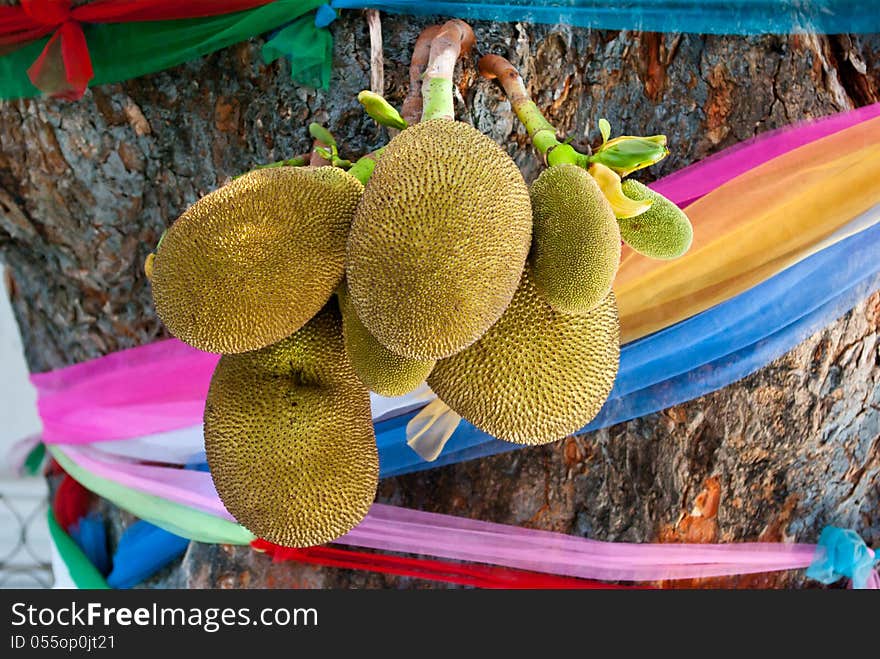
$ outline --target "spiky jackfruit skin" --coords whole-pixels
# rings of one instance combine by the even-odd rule
[[[363,188],[359,181],[336,167],[311,168],[283,167],[252,171],[200,199],[171,226],[158,249],[153,265],[152,282],[153,298],[160,318],[174,336],[201,350],[230,354],[254,350],[275,343],[296,331],[320,310],[341,280],[344,272],[345,246],[350,223]]]
[[[621,249],[621,235],[613,210],[593,177],[582,168],[572,164],[562,164],[545,169],[530,188],[534,219],[532,253],[533,272],[536,285],[549,304],[557,311],[576,314],[589,312],[603,301],[609,293],[619,265]]]
[[[353,368],[363,384],[376,393],[388,397],[401,396],[414,390],[424,382],[435,364],[435,360],[418,360],[397,355],[386,348],[371,335],[358,318],[351,302],[346,283],[343,281],[337,292],[343,320],[343,333],[346,351]]]
[[[230,513],[253,534],[282,546],[300,547],[322,544],[339,538],[363,519],[374,499],[378,480],[379,466],[368,390],[360,383],[345,355],[338,311],[333,303],[287,340],[255,352],[222,356],[213,375],[205,407],[205,446],[212,477],[219,496]]]
[[[428,380],[429,385],[442,401],[466,420],[495,437],[518,444],[544,444],[560,439],[582,428],[598,413],[612,389],[619,363],[619,319],[613,291],[592,311],[581,315],[563,314],[553,310],[540,294],[534,282],[531,267],[527,266],[513,301],[499,321],[476,343],[458,354],[438,362]]]
[[[531,236],[531,211],[528,189],[516,165],[496,143],[473,128],[459,122],[437,119],[411,126],[395,137],[381,156],[356,211],[348,241],[347,279],[356,313],[370,333],[393,353],[425,361],[452,355],[477,340],[503,313],[514,293],[527,255]]]
[[[653,202],[650,208],[643,214],[630,218],[618,220],[623,240],[636,251],[651,258],[660,259],[675,259],[686,253],[692,244],[693,236],[693,228],[687,215],[674,203],[634,179],[627,179],[621,184],[625,196],[638,201],[649,200]]]

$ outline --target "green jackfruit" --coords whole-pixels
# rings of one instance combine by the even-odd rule
[[[358,318],[351,303],[346,284],[344,281],[340,286],[338,294],[343,321],[343,331],[346,351],[353,367],[361,381],[371,390],[383,396],[401,396],[412,391],[424,382],[435,364],[435,360],[417,360],[398,355],[390,351],[382,345],[371,335]]]
[[[531,235],[531,211],[528,190],[516,165],[496,143],[473,128],[459,122],[435,119],[408,128],[393,139],[381,156],[356,211],[348,241],[347,280],[356,314],[374,337],[394,353],[425,361],[450,356],[474,342],[499,318],[511,300],[528,252]]]
[[[552,309],[539,293],[528,265],[512,302],[499,321],[476,343],[452,357],[438,361],[428,380],[429,385],[441,400],[464,419],[497,438],[520,444],[541,444],[555,441],[582,428],[598,413],[610,393],[618,369],[619,353],[619,321],[615,298],[612,292],[591,312],[575,315],[563,314]]]
[[[598,305],[608,296],[619,265],[621,249],[621,235],[613,210],[593,177],[582,168],[572,164],[562,164],[545,169],[530,189],[534,217],[532,256],[535,283],[544,297],[555,310],[565,313],[579,314],[588,312]]]
[[[168,230],[152,263],[152,290],[157,312],[172,334],[196,348],[211,352],[240,353],[273,344],[296,331],[322,308],[338,285],[344,273],[345,243],[353,214],[363,189],[359,181],[338,168],[281,167],[251,171],[194,203]]]
[[[293,336],[263,350],[221,357],[212,379],[205,407],[205,449],[216,490],[229,512],[254,534],[279,545],[301,547],[326,543],[343,535],[363,519],[371,505],[376,492],[379,466],[368,391],[359,381],[345,355],[339,314],[333,302]]]
[[[636,251],[646,256],[657,259],[675,259],[686,253],[690,247],[693,239],[693,228],[687,215],[674,203],[635,180],[629,178],[623,182],[623,191],[626,196],[636,201],[651,200],[653,203],[647,211],[634,217],[619,220],[620,230],[623,240]]]

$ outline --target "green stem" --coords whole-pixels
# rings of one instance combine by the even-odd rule
[[[550,131],[554,136],[556,132],[555,127],[545,118],[535,103],[531,100],[520,100],[512,106],[517,116],[526,128],[530,137],[541,131]]]
[[[363,185],[367,184],[375,168],[378,159],[386,147],[382,147],[376,151],[366,155],[357,160],[347,172],[358,179]]]
[[[538,107],[530,98],[522,78],[510,62],[502,57],[495,55],[485,55],[479,61],[480,74],[489,79],[498,79],[510,101],[513,111],[526,128],[534,146],[545,157],[550,166],[567,163],[585,167],[589,165],[588,156],[578,152],[568,144],[559,141],[556,136],[557,130],[543,115]]]
[[[589,163],[588,156],[577,151],[570,145],[559,141],[556,136],[557,132],[554,126],[546,119],[533,101],[529,100],[521,103],[512,104],[515,113],[526,128],[536,149],[545,156],[549,167],[566,163],[588,168]]]
[[[272,168],[276,167],[289,166],[297,167],[308,165],[308,158],[301,156],[299,156],[294,158],[256,166],[255,169]]]
[[[439,77],[429,79],[423,83],[422,88],[423,107],[422,114],[422,121],[427,121],[433,119],[454,119],[453,86],[453,80]]]

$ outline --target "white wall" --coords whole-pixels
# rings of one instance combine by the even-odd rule
[[[40,476],[19,478],[9,468],[6,457],[10,447],[19,439],[39,432],[40,424],[36,409],[36,396],[28,378],[28,372],[23,356],[20,336],[4,285],[0,287],[0,562],[0,587],[37,587],[51,584],[51,576],[45,568],[50,556],[50,543],[45,518],[47,490],[44,479]],[[26,546],[19,544],[20,533],[23,526],[26,532]],[[0,281],[6,281],[0,265]]]
[[[0,474],[7,475],[5,456],[8,449],[14,442],[21,438],[39,431],[40,426],[36,408],[36,396],[28,378],[28,371],[23,357],[21,340],[5,287],[4,267],[0,266],[0,281],[4,282],[0,299],[0,455],[4,456],[3,464],[0,468]]]

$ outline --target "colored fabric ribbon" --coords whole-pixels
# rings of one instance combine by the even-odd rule
[[[295,561],[300,563],[374,572],[489,589],[587,589],[592,590],[629,589],[633,586],[621,586],[583,579],[573,579],[520,570],[415,558],[409,558],[339,549],[330,547],[315,547],[300,549],[282,547],[263,540],[256,540],[250,544],[255,550],[269,554],[275,562]]]
[[[186,550],[189,545],[189,540],[164,530],[143,520],[139,520],[130,525],[122,534],[113,557],[113,568],[107,578],[107,583],[111,588],[126,589],[136,586],[179,558]]]
[[[857,533],[851,530],[829,526],[824,528],[820,535],[815,558],[806,571],[808,577],[827,585],[844,578],[850,579],[854,589],[878,588],[878,577],[874,567],[880,563],[880,552],[871,550]]]
[[[300,18],[280,30],[265,42],[260,55],[266,64],[284,56],[291,62],[291,77],[298,82],[312,87],[329,89],[331,69],[327,64],[332,61],[333,38],[327,29],[314,29],[324,27],[316,16],[314,20],[308,15]]]
[[[87,86],[129,79],[167,68],[262,34],[316,9],[324,0],[191,0],[185,3],[174,0],[102,0],[75,7],[67,0],[24,0],[21,6],[0,7],[0,54],[0,98],[32,97],[42,92],[71,99],[81,98]],[[328,35],[310,22],[311,29],[301,28],[295,49],[285,40],[276,44],[276,52],[293,59],[321,59],[321,80],[329,80],[330,62],[327,51]],[[314,80],[313,63],[306,67],[305,77]],[[298,75],[296,66],[291,75]]]
[[[69,571],[74,584],[81,589],[109,589],[106,580],[72,539],[59,524],[51,508],[47,512],[47,519],[50,537],[60,556]]]
[[[875,103],[867,106],[772,130],[727,148],[700,161],[674,172],[651,184],[651,188],[682,206],[688,206],[721,185],[758,166],[795,149],[870,119],[880,116],[880,103]]]
[[[625,2],[611,3],[601,0],[484,0],[477,2],[466,0],[333,0],[332,6],[338,9],[371,8],[401,14],[452,16],[465,19],[500,21],[519,21],[550,24],[566,24],[597,29],[720,34],[751,34],[812,32],[830,34],[854,32],[869,33],[880,32],[880,13],[867,10],[856,0],[629,0]]]
[[[103,518],[97,513],[90,513],[73,524],[67,531],[70,536],[88,559],[103,576],[110,572],[111,561],[108,550],[106,530]]]
[[[656,581],[713,577],[807,568],[816,556],[816,545],[773,543],[707,544],[647,544],[603,542],[568,535],[375,504],[363,522],[336,542],[340,544],[391,552],[423,555],[444,559],[492,564],[515,569],[586,579],[613,581]],[[209,474],[147,465],[127,465],[138,476],[132,480],[119,463],[103,463],[83,448],[50,446],[50,451],[63,468],[97,494],[162,528],[174,527],[177,534],[198,540],[210,526],[217,543],[250,544],[256,538],[235,523],[215,495]],[[198,497],[199,511],[178,502],[192,501]],[[161,497],[147,492],[161,492]]]
[[[880,117],[873,118],[787,152],[745,172],[697,200],[686,209],[694,227],[694,243],[687,254],[673,261],[657,261],[628,250],[621,263],[614,285],[621,317],[621,341],[625,344],[704,311],[750,288],[815,253],[867,227],[851,223],[860,216],[872,223],[877,219],[865,213],[880,202],[880,186],[876,185],[876,171],[880,171]]]
[[[55,492],[52,503],[55,518],[64,530],[68,533],[78,520],[87,515],[92,496],[90,492],[77,481],[69,476],[69,474],[65,474]]]
[[[176,535],[201,542],[221,544],[247,545],[256,538],[248,531],[230,520],[230,516],[223,517],[208,513],[146,493],[140,489],[130,488],[111,478],[99,476],[72,459],[57,447],[49,447],[50,451],[65,471],[90,490],[136,516]],[[181,474],[200,474],[207,476],[210,488],[210,475],[202,473],[168,469]],[[171,479],[179,477],[176,473]],[[142,481],[142,487],[148,484]]]
[[[331,23],[335,21],[337,17],[336,11],[328,4],[324,4],[317,8],[315,19],[315,25],[320,28],[328,27]]]

